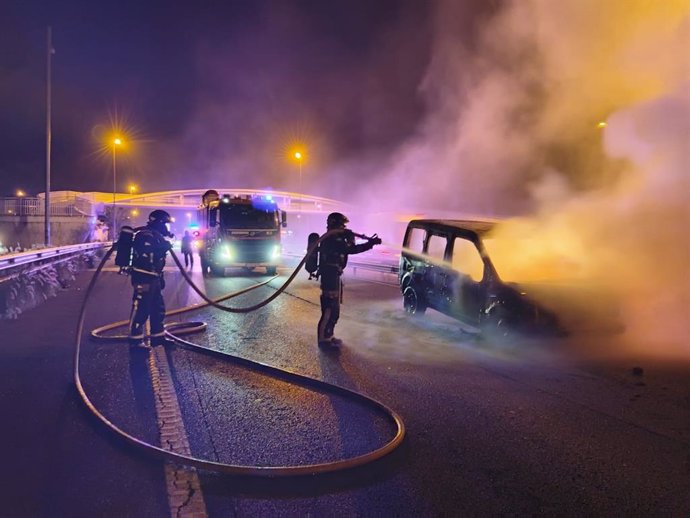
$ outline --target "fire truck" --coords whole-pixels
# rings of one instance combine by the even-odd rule
[[[224,276],[226,268],[243,268],[250,270],[259,267],[264,267],[268,275],[275,275],[281,258],[281,228],[287,225],[285,212],[280,210],[271,196],[242,196],[220,195],[216,190],[210,190],[203,194],[197,217],[200,235],[198,248],[203,275],[210,273],[217,276]]]

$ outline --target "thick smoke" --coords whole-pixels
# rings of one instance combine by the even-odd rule
[[[689,58],[690,10],[684,1],[655,2],[622,0],[517,1],[504,3],[501,10],[487,20],[473,49],[461,43],[454,25],[459,3],[451,0],[438,2],[434,56],[420,91],[432,109],[417,134],[393,155],[386,173],[365,192],[387,193],[370,199],[370,206],[401,212],[419,211],[431,216],[447,211],[495,216],[521,216],[505,225],[499,233],[513,242],[499,262],[508,262],[508,276],[537,276],[556,266],[570,273],[606,280],[611,294],[623,305],[628,346],[634,343],[644,350],[688,351],[689,256],[687,235],[690,221],[688,173],[690,146]]]
[[[428,51],[424,17],[426,8],[414,2],[389,2],[384,5],[358,0],[353,2],[316,2],[308,9],[300,2],[261,2],[253,4],[250,17],[242,23],[233,22],[233,31],[212,24],[201,34],[194,50],[196,86],[191,103],[194,109],[182,133],[170,135],[149,147],[158,168],[166,171],[166,181],[179,187],[195,187],[201,184],[228,187],[270,188],[326,196],[336,196],[344,192],[352,192],[366,175],[339,175],[333,166],[345,157],[368,155],[368,148],[393,148],[416,124],[422,107],[412,102],[419,75],[423,72]],[[301,170],[292,156],[298,148],[305,154]]]
[[[378,191],[385,190],[391,206],[421,209],[439,208],[472,213],[480,212],[501,215],[529,212],[536,206],[531,193],[541,180],[555,172],[576,192],[614,185],[622,172],[603,152],[597,124],[617,110],[660,95],[674,88],[687,72],[687,28],[681,24],[687,9],[682,2],[666,2],[662,5],[631,1],[504,2],[503,9],[489,18],[471,45],[456,30],[463,2],[439,1],[435,23],[434,54],[419,92],[429,107],[429,114],[417,133],[391,157],[387,173],[381,178]]]

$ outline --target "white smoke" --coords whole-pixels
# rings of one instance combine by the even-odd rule
[[[640,0],[509,1],[483,25],[475,48],[467,48],[454,29],[459,2],[443,0],[438,3],[434,56],[421,90],[432,110],[421,129],[392,157],[387,173],[376,180],[370,204],[398,211],[446,209],[464,213],[524,216],[505,225],[503,235],[531,233],[530,265],[520,264],[519,241],[515,237],[512,253],[516,267],[535,269],[567,253],[572,271],[607,279],[625,311],[629,342],[648,350],[657,348],[676,353],[688,351],[690,289],[688,239],[690,227],[689,189],[690,163],[690,6],[684,1],[649,2]]]

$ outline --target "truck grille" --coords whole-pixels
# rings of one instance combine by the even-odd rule
[[[261,263],[270,262],[272,258],[272,253],[276,243],[272,241],[256,240],[235,240],[231,242],[236,253],[235,262],[246,263]]]

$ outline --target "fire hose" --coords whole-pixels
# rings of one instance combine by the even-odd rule
[[[161,460],[206,470],[233,475],[267,477],[287,477],[330,473],[359,467],[377,460],[391,453],[402,443],[405,433],[404,423],[397,413],[382,403],[359,392],[290,371],[199,345],[179,337],[206,330],[205,322],[187,322],[166,324],[165,332],[174,341],[194,351],[223,359],[272,377],[278,378],[308,388],[312,391],[337,395],[356,401],[385,415],[394,426],[396,430],[393,438],[375,450],[357,456],[329,462],[290,466],[257,466],[228,464],[176,453],[144,441],[126,432],[111,421],[97,408],[88,396],[81,381],[80,368],[81,345],[86,311],[94,288],[106,263],[116,248],[115,244],[103,257],[90,281],[83,299],[77,326],[74,359],[74,381],[82,402],[95,418],[118,437],[143,452]],[[274,280],[276,276],[262,282],[215,299],[209,298],[191,279],[176,254],[171,249],[171,255],[185,280],[204,302],[166,312],[167,317],[201,309],[210,306],[230,313],[247,313],[258,309],[268,304],[280,295],[289,286],[320,242],[337,231],[328,231],[314,243],[284,284],[271,295],[259,303],[246,307],[234,308],[219,304],[265,285]],[[104,332],[126,325],[129,321],[120,321],[93,330],[91,334],[94,339],[117,341],[125,339],[124,335],[104,336]]]

